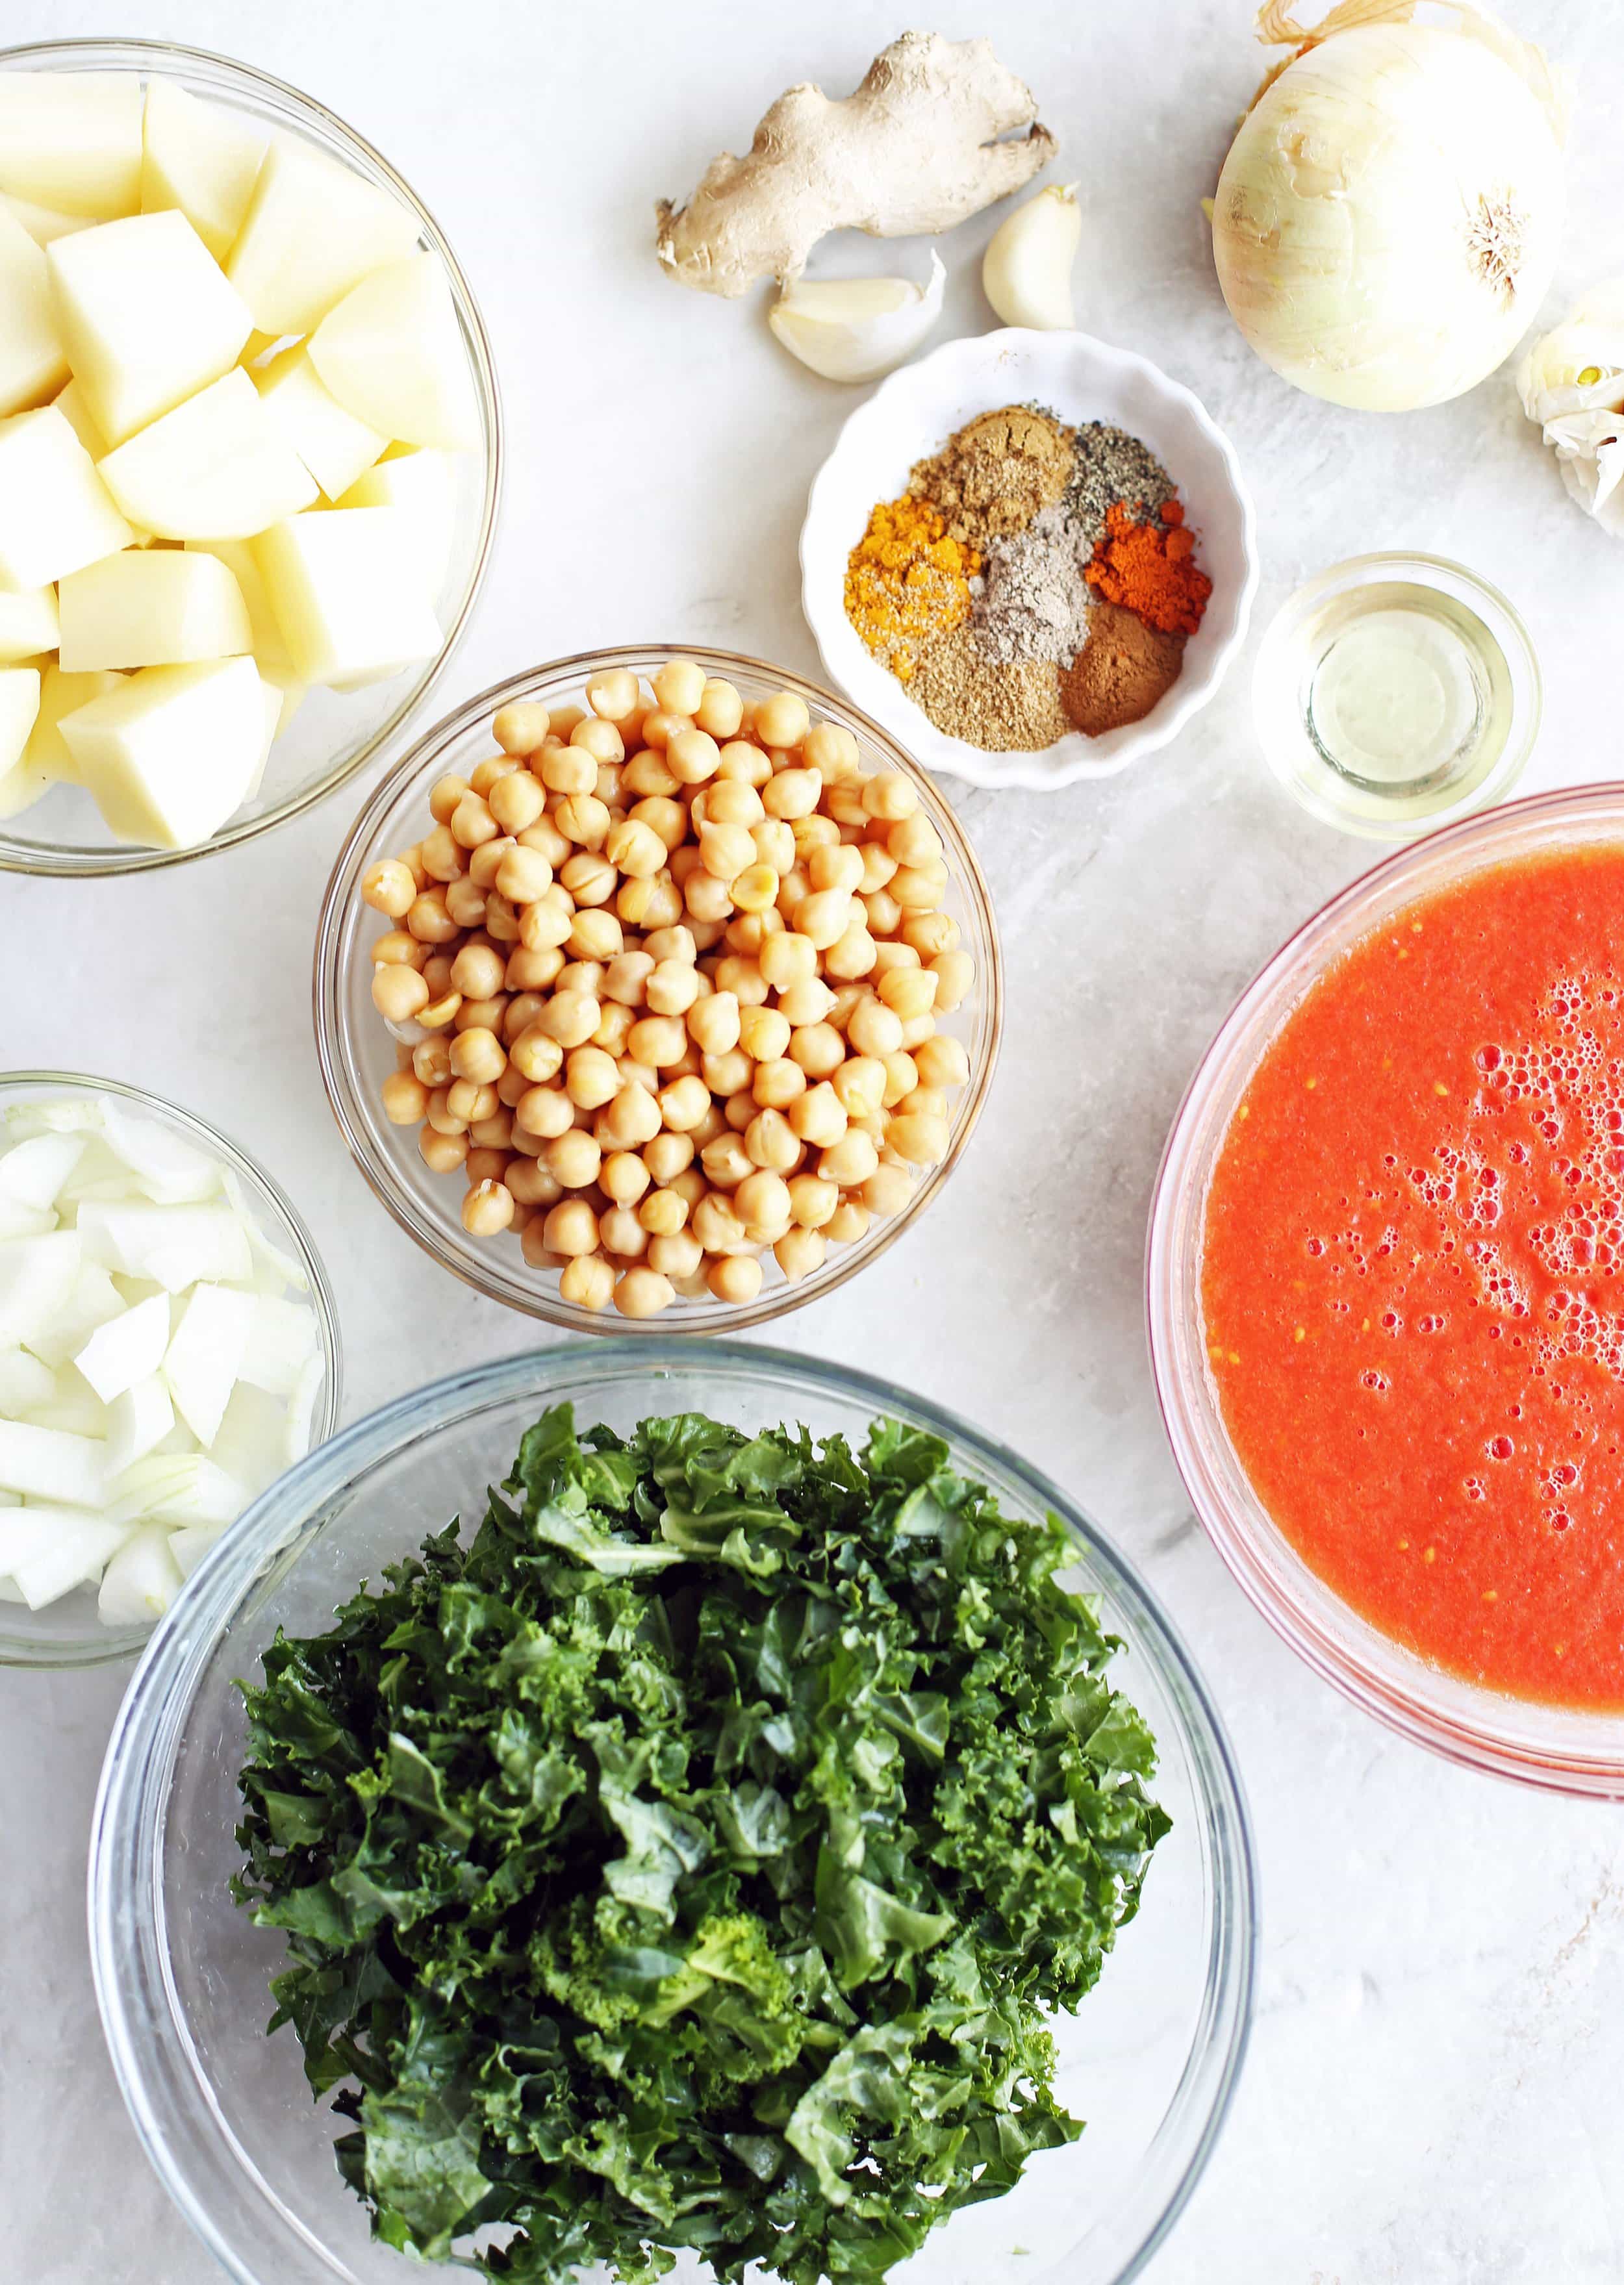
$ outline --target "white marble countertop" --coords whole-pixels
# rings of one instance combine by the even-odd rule
[[[1139,0],[1118,10],[1007,0],[930,20],[956,35],[995,26],[1000,55],[1032,83],[1087,204],[1079,319],[1192,385],[1236,442],[1257,497],[1265,577],[1248,656],[1185,736],[1126,777],[1057,795],[968,796],[961,807],[998,899],[1008,965],[1009,1028],[991,1109],[962,1170],[924,1221],[863,1279],[777,1329],[785,1343],[889,1372],[996,1430],[1078,1494],[1141,1567],[1190,1639],[1231,1727],[1255,1813],[1265,1912],[1257,2032],[1229,2126],[1184,2218],[1146,2273],[1152,2285],[1572,2285],[1624,2274],[1624,1832],[1617,1810],[1543,1798],[1455,1770],[1393,1739],[1307,1674],[1245,1604],[1193,1520],[1158,1425],[1142,1336],[1142,1229],[1160,1144],[1195,1057],[1243,981],[1290,929],[1363,863],[1361,846],[1307,821],[1266,780],[1252,749],[1246,691],[1257,631],[1297,580],[1347,554],[1408,545],[1460,558],[1506,588],[1531,625],[1546,673],[1546,725],[1528,787],[1619,772],[1624,555],[1569,505],[1502,373],[1456,404],[1394,419],[1345,413],[1290,391],[1249,356],[1223,311],[1198,208],[1259,69],[1244,1]],[[651,256],[653,200],[684,190],[792,78],[846,89],[900,21],[875,0],[831,0],[802,20],[750,0],[586,7],[293,0],[250,12],[212,0],[149,0],[121,27],[97,0],[5,0],[0,38],[20,41],[128,28],[242,54],[322,98],[388,153],[442,219],[483,303],[505,391],[511,461],[498,556],[443,706],[514,668],[600,641],[643,638],[730,644],[817,673],[798,604],[795,543],[807,485],[855,399],[788,360],[753,309],[683,294]],[[74,1065],[152,1085],[236,1133],[281,1177],[315,1229],[341,1307],[350,1417],[444,1368],[524,1346],[531,1328],[446,1280],[393,1228],[350,1167],[324,1103],[310,1037],[308,958],[316,903],[355,798],[343,794],[287,830],[219,860],[101,886],[0,881],[8,1063]],[[106,2062],[87,1967],[81,1896],[87,1826],[102,1748],[123,1675],[0,1675],[4,1940],[0,1943],[0,2272],[34,2285],[197,2285],[217,2273],[147,2171]],[[1576,68],[1580,89],[1567,253],[1553,306],[1620,265],[1621,0],[1507,0],[1518,25]],[[985,220],[943,242],[953,283],[941,337],[991,323],[977,284]]]

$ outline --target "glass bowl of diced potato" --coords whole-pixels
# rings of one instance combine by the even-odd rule
[[[318,1047],[331,1105],[361,1172],[396,1221],[441,1265],[491,1299],[574,1331],[739,1331],[829,1292],[883,1253],[938,1195],[969,1141],[990,1088],[1002,1025],[1002,970],[991,899],[969,839],[931,779],[870,718],[819,687],[744,656],[645,645],[593,652],[536,669],[475,696],[420,740],[379,784],[358,815],[329,881],[318,929],[314,982]]]
[[[79,876],[149,869],[242,842],[298,814],[357,773],[401,731],[443,672],[467,627],[490,554],[501,478],[501,415],[489,342],[468,283],[435,218],[384,158],[317,101],[240,62],[162,43],[94,38],[0,51],[0,868]]]

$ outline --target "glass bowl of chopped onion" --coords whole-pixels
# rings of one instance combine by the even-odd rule
[[[914,1226],[948,1181],[973,1134],[990,1088],[1002,1029],[1002,961],[989,890],[965,831],[930,775],[875,722],[829,692],[762,661],[719,651],[642,644],[583,654],[522,673],[469,699],[408,751],[370,795],[340,853],[325,895],[315,951],[314,998],[318,1049],[329,1101],[347,1144],[373,1191],[402,1228],[443,1267],[490,1299],[579,1332],[679,1330],[709,1333],[764,1323],[834,1289],[876,1260]],[[522,779],[528,772],[498,750],[492,721],[534,706],[583,714],[586,690],[620,675],[651,709],[655,679],[673,659],[734,695],[747,711],[787,695],[813,733],[826,726],[839,734],[863,780],[890,773],[937,840],[945,886],[938,899],[953,960],[969,963],[962,996],[937,1012],[944,1064],[952,1058],[953,1081],[933,1090],[942,1124],[929,1162],[914,1166],[887,1197],[862,1184],[840,1187],[841,1208],[852,1208],[852,1227],[836,1220],[807,1233],[821,1241],[800,1261],[769,1241],[748,1249],[761,1268],[757,1290],[718,1297],[700,1275],[671,1280],[647,1269],[666,1259],[656,1238],[634,1260],[605,1242],[598,1256],[614,1268],[596,1294],[577,1298],[569,1263],[532,1250],[561,1196],[555,1185],[533,1205],[535,1167],[551,1165],[551,1147],[523,1130],[529,1112],[504,1090],[513,1070],[501,1071],[494,1129],[478,1123],[456,1139],[475,1145],[462,1163],[433,1172],[423,1154],[434,1146],[444,1074],[422,1083],[433,1090],[426,1117],[421,1101],[400,1124],[388,1090],[409,1088],[416,1054],[443,1040],[453,1053],[469,1013],[451,991],[423,1009],[438,1025],[431,1034],[415,1017],[391,1023],[380,1011],[375,978],[417,915],[390,916],[366,901],[374,874],[420,844],[435,825],[430,794],[498,764]],[[500,991],[475,1022],[497,1027],[517,1065],[515,1014],[522,1002],[536,1016],[550,985],[529,990],[509,964]],[[470,1226],[475,1174],[496,1177],[507,1223],[482,1235]],[[794,1181],[826,1164],[819,1148],[809,1142],[786,1171]],[[592,1199],[602,1229],[610,1229],[606,1200],[592,1184],[569,1194]],[[613,914],[603,889],[581,890],[581,906]],[[656,1306],[646,1312],[625,1283],[653,1287]],[[629,920],[614,940],[640,946],[645,935]],[[613,977],[596,985],[610,1015]],[[552,1072],[556,1090],[570,1079],[569,1065]],[[736,1099],[727,1106],[736,1129],[744,1114]],[[697,1152],[678,1174],[686,1177],[702,1163]],[[501,923],[511,938],[514,915],[505,906]],[[520,1167],[510,1205],[505,1186]],[[640,1212],[649,1204],[647,1191],[632,1200]],[[560,884],[576,877],[561,860]],[[567,946],[557,956],[579,962]]]
[[[237,1773],[251,1748],[241,1684],[257,1686],[272,1642],[330,1629],[334,1609],[460,1515],[467,1542],[526,1433],[550,1408],[569,1403],[582,1441],[596,1423],[629,1440],[641,1420],[699,1413],[753,1436],[797,1426],[863,1453],[876,1418],[938,1441],[933,1464],[988,1488],[1010,1522],[1056,1518],[1073,1549],[1056,1582],[1087,1594],[1116,1648],[1109,1677],[1149,1727],[1156,1754],[1101,1755],[1172,1818],[1144,1869],[1142,1897],[1076,2012],[1052,2014],[1055,2099],[1087,2124],[1077,2140],[1035,2153],[1008,2193],[957,2210],[894,2274],[926,2285],[972,2285],[1027,2274],[1040,2285],[1125,2285],[1173,2229],[1220,2132],[1243,2056],[1251,1999],[1258,1900],[1247,1815],[1230,1749],[1205,1684],[1159,1604],[1110,1541],[1060,1488],[972,1425],[881,1379],[755,1345],[662,1339],[567,1344],[478,1366],[404,1396],[341,1433],[290,1470],[198,1568],[155,1637],[121,1710],[107,1753],[90,1856],[90,1936],[99,2005],[116,2074],[146,2153],[191,2226],[239,2285],[382,2284],[399,2274],[400,2254],[370,2237],[367,2210],[340,2177],[333,2145],[348,2123],[311,2093],[292,2028],[266,2038],[268,1981],[288,1963],[287,1936],[232,1903],[230,1882],[243,1864]],[[491,1777],[462,1768],[455,1782],[500,1791],[516,1765],[493,1735]],[[515,1683],[514,1754],[533,1687]],[[489,2228],[443,2249],[463,2257],[492,2242]],[[298,1801],[281,1794],[288,1846],[300,1832]],[[448,1833],[442,1897],[460,1894]],[[547,1539],[570,1539],[563,1511],[548,1508]],[[688,2253],[675,2273],[690,2281],[710,2273]],[[1103,1886],[1138,1876],[1125,1857]],[[940,1528],[911,1507],[909,1532]],[[424,2155],[437,2179],[450,2144]],[[930,2073],[909,2100],[928,2103]],[[647,1721],[670,1703],[653,1692]]]
[[[0,1073],[0,1663],[66,1669],[132,1658],[188,1573],[285,1466],[333,1433],[341,1406],[341,1348],[335,1307],[310,1233],[279,1184],[237,1145],[201,1119],[149,1092],[115,1080],[54,1071]]]
[[[428,561],[425,587],[439,632],[431,650],[427,630],[410,654],[412,663],[342,688],[298,682],[270,624],[265,593],[243,591],[262,671],[283,694],[282,712],[258,778],[230,818],[205,837],[169,847],[120,838],[108,828],[90,793],[63,774],[68,750],[51,725],[68,707],[52,700],[51,672],[44,673],[39,742],[0,777],[0,869],[54,876],[98,877],[168,867],[247,842],[298,816],[362,772],[399,737],[443,675],[464,638],[490,563],[503,475],[503,420],[493,357],[482,315],[457,256],[431,211],[388,160],[318,99],[242,61],[165,41],[84,37],[0,49],[0,81],[27,74],[94,75],[109,85],[165,82],[215,114],[222,135],[236,133],[333,164],[402,207],[417,248],[435,258],[448,287],[478,427],[473,449],[422,452],[396,443],[359,475],[344,505],[392,505]],[[241,352],[241,365],[259,367],[296,337],[254,334]],[[25,216],[46,237],[66,219],[30,207]],[[242,542],[196,542],[224,547],[237,564],[248,550]],[[24,663],[54,670],[54,652]],[[75,686],[78,703],[101,694]]]

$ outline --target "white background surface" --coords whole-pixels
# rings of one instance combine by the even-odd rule
[[[1624,557],[1568,504],[1502,373],[1453,405],[1392,419],[1341,412],[1291,392],[1249,357],[1221,309],[1198,208],[1260,68],[1243,0],[1142,0],[1108,8],[1010,0],[926,19],[953,35],[995,28],[1000,54],[1033,85],[1087,204],[1079,319],[1190,383],[1235,438],[1259,501],[1265,580],[1247,659],[1180,742],[1105,787],[963,801],[1002,918],[1011,1022],[992,1107],[964,1167],[926,1220],[861,1282],[783,1326],[786,1343],[890,1372],[989,1425],[1080,1495],[1143,1569],[1191,1639],[1230,1724],[1255,1810],[1266,1914],[1258,2028],[1229,2128],[1183,2222],[1148,2273],[1152,2285],[1571,2285],[1624,2273],[1624,1828],[1618,1810],[1539,1798],[1453,1770],[1390,1738],[1304,1672],[1243,1602],[1191,1519],[1157,1421],[1140,1324],[1142,1228],[1160,1144],[1197,1052],[1253,968],[1361,860],[1361,848],[1301,818],[1262,776],[1248,732],[1247,671],[1259,627],[1294,582],[1346,554],[1408,545],[1459,557],[1505,587],[1530,622],[1547,675],[1546,726],[1529,788],[1616,772],[1624,680]],[[484,307],[505,393],[510,464],[503,531],[475,630],[441,689],[444,708],[508,671],[602,640],[654,639],[726,643],[817,672],[797,603],[795,542],[806,487],[855,397],[790,363],[751,308],[685,294],[653,262],[652,200],[684,190],[790,80],[813,76],[843,93],[905,20],[890,4],[528,5],[525,0],[282,0],[274,9],[148,0],[131,20],[67,0],[4,0],[0,37],[140,31],[239,53],[325,99],[392,158],[444,224]],[[347,1161],[322,1099],[309,1033],[312,917],[354,797],[343,796],[267,842],[175,872],[98,886],[0,881],[9,1063],[75,1065],[154,1086],[234,1132],[283,1180],[312,1225],[337,1287],[351,1416],[444,1368],[523,1346],[530,1328],[439,1276],[384,1216]],[[85,1829],[122,1676],[1,1676],[0,2273],[36,2285],[198,2285],[216,2273],[148,2175],[106,2064],[88,1981],[81,1896]],[[1624,6],[1616,0],[1514,0],[1517,22],[1575,68],[1580,86],[1567,256],[1551,308],[1624,263]],[[985,219],[942,243],[953,279],[941,337],[992,323],[977,286]],[[922,250],[861,246],[865,265],[923,264]]]

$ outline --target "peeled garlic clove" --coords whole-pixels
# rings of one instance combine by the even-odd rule
[[[797,281],[785,289],[769,313],[770,326],[781,343],[812,370],[833,381],[856,384],[887,373],[912,355],[935,324],[941,311],[945,274],[941,260],[932,252],[930,279],[922,288],[901,278],[840,279],[814,283]]]
[[[1517,389],[1528,418],[1545,426],[1566,415],[1617,410],[1624,397],[1624,279],[1599,287],[1585,296],[1564,323],[1534,341],[1522,357],[1517,372]]]
[[[1001,224],[987,247],[983,264],[983,287],[995,312],[1007,325],[1045,330],[1072,329],[1074,323],[1071,274],[1080,241],[1082,221],[1075,185],[1049,186],[1015,209]]]

